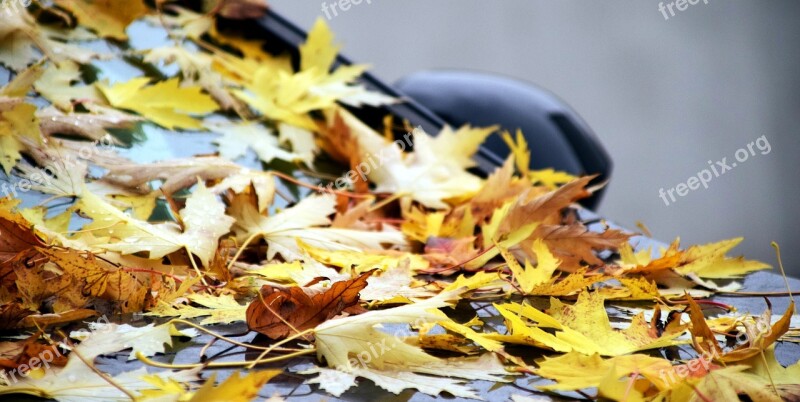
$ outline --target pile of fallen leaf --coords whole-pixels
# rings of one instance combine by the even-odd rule
[[[414,148],[394,141],[393,134],[409,125],[389,116],[377,127],[363,123],[354,111],[400,101],[358,85],[364,65],[334,65],[338,49],[326,24],[318,20],[296,57],[265,52],[263,42],[220,29],[218,19],[256,17],[265,11],[261,1],[204,2],[205,9],[191,10],[171,1],[157,1],[155,10],[141,1],[53,0],[1,17],[0,60],[11,78],[0,90],[0,162],[7,178],[0,207],[0,329],[14,340],[0,341],[0,395],[23,393],[63,400],[250,400],[279,370],[258,370],[260,364],[302,359],[315,363],[300,373],[332,395],[340,396],[362,377],[395,394],[409,387],[428,394],[479,398],[469,380],[508,382],[523,374],[554,380],[537,390],[620,400],[735,400],[742,394],[755,401],[799,397],[800,364],[784,368],[774,357],[777,340],[797,341],[790,327],[795,303],[779,318],[730,313],[707,319],[700,305],[719,305],[701,298],[740,288],[737,279],[768,264],[725,256],[741,239],[680,249],[677,241],[661,251],[634,250],[630,234],[598,222],[588,229],[575,202],[592,194],[591,177],[576,178],[562,172],[529,170],[529,150],[522,134],[496,133],[496,127],[448,129],[436,134],[409,127]],[[202,332],[258,353],[257,359],[172,365],[153,360],[176,337],[192,338]],[[143,127],[205,139],[213,132],[214,151],[175,159],[129,157],[130,133]],[[474,154],[488,135],[502,135],[512,152],[508,160],[485,179],[472,173]],[[94,363],[96,357],[122,352],[151,366],[110,376]],[[215,325],[241,322],[270,340],[265,346],[234,341],[218,334]],[[245,369],[217,385],[213,374],[201,386],[200,375],[217,367]],[[163,324],[136,327],[107,320],[141,313]],[[322,159],[352,169],[340,177],[317,168]],[[127,36],[133,25],[156,31],[161,38]],[[454,305],[473,309],[470,321],[451,318]],[[609,316],[608,303],[639,301],[616,306],[628,314]],[[119,68],[134,74],[123,79],[102,72]],[[505,325],[494,327],[484,323],[491,316],[502,317]],[[526,359],[534,348],[545,352],[541,360]]]

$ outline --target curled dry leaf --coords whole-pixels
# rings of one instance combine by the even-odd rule
[[[210,1],[206,1],[207,5],[213,7],[212,11],[216,11],[216,14],[222,17],[232,19],[257,19],[263,16],[268,11],[268,5],[266,0],[214,0]]]
[[[310,296],[300,287],[291,287],[285,290],[280,290],[268,285],[262,287],[260,297],[252,302],[247,310],[247,324],[250,329],[273,339],[283,338],[296,331],[302,331],[313,328],[337,315],[347,308],[357,305],[359,298],[359,292],[367,286],[367,279],[371,276],[373,271],[369,271],[351,280],[332,283],[330,288],[321,293]]]

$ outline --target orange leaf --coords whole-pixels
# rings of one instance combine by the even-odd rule
[[[692,342],[695,349],[701,354],[714,357],[720,356],[722,352],[712,331],[708,326],[702,311],[699,306],[692,297],[687,294],[690,320],[692,324],[690,330],[692,338]]]
[[[23,216],[13,210],[19,201],[8,198],[0,199],[0,267],[7,268],[15,261],[22,259],[26,256],[37,246],[44,245],[34,232],[33,225],[26,220]],[[3,280],[15,280],[12,278],[6,278],[7,272],[2,269],[2,274]]]
[[[31,359],[42,360],[42,355],[49,351],[51,358],[47,363],[57,366],[64,366],[68,359],[59,352],[55,345],[49,345],[37,342],[38,338],[42,335],[40,331],[30,337],[26,340],[18,342],[12,342],[4,343],[2,352],[5,357],[0,359],[0,368],[7,370],[12,370],[16,369],[21,365],[25,365],[30,366]]]

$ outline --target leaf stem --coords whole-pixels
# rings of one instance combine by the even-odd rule
[[[119,384],[114,381],[109,375],[101,371],[94,366],[92,362],[88,361],[85,357],[83,357],[77,349],[69,340],[69,339],[66,335],[62,333],[60,334],[71,348],[74,355],[79,359],[91,370],[112,386],[117,389],[123,393],[133,401],[136,401],[137,397],[131,391],[127,390]]]
[[[247,238],[244,243],[240,246],[230,262],[226,268],[230,271],[233,265],[238,259],[241,255],[245,249],[247,245],[248,245],[259,236],[263,236],[265,234],[262,232],[256,232]]]
[[[184,364],[172,364],[157,362],[147,357],[142,352],[137,352],[136,357],[145,364],[155,367],[170,369],[191,369],[199,367],[212,368],[250,367],[255,365],[276,362],[290,359],[296,357],[310,354],[316,352],[316,348],[311,348],[292,353],[271,358],[249,361],[228,362],[210,363]]]
[[[269,350],[290,351],[296,349],[284,348],[277,348],[275,344],[269,347],[257,346],[252,344],[240,342],[222,335],[199,325],[183,319],[174,319],[169,321],[169,323],[186,325],[194,328],[214,337],[232,344],[249,349],[262,350]]]
[[[205,280],[204,276],[205,276],[200,270],[196,264],[195,260],[194,262],[194,257],[192,253],[189,249],[188,247],[184,247],[188,255],[188,257],[190,261],[193,268],[199,277],[203,285],[207,288],[209,287],[208,283]]]
[[[778,263],[786,286],[787,291],[792,302],[794,303],[793,295],[783,266],[781,257],[780,248],[777,242],[773,241],[772,240],[771,244],[773,248],[775,248],[777,256]]]
[[[326,193],[332,193],[343,196],[353,198],[369,198],[375,196],[372,194],[363,194],[355,193],[347,191],[335,190],[323,187],[310,184],[297,179],[281,172],[277,171],[270,171],[269,173],[273,174],[285,180],[293,183],[297,185],[311,189],[319,192]]]
[[[270,352],[275,348],[281,345],[306,335],[307,334],[313,332],[313,329],[308,329],[310,330],[303,331],[291,336],[286,338],[281,341],[276,343],[267,349],[262,352],[259,356],[253,363],[246,367],[247,369],[251,369],[258,363],[255,363],[262,359]]]

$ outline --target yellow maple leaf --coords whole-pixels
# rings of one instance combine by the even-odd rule
[[[436,237],[440,236],[444,220],[447,214],[443,212],[433,212],[427,213],[420,208],[412,206],[403,210],[403,216],[404,220],[401,225],[401,229],[405,235],[414,240],[424,243],[431,237]]]
[[[620,263],[622,269],[614,274],[618,275],[624,273],[651,273],[671,269],[680,274],[696,278],[696,282],[701,278],[717,279],[726,278],[735,278],[756,270],[771,269],[771,266],[762,262],[753,260],[746,260],[743,256],[732,258],[725,255],[744,239],[740,237],[702,245],[693,245],[684,250],[679,249],[679,238],[672,242],[668,248],[661,250],[661,256],[657,258],[651,257],[651,250],[647,249],[634,253],[630,245],[624,243],[619,249],[621,258]]]
[[[301,71],[315,68],[327,72],[332,66],[339,51],[339,46],[334,44],[334,35],[323,19],[318,18],[309,32],[307,42],[300,46],[301,58],[300,67]]]
[[[221,74],[213,69],[214,57],[206,53],[193,51],[181,46],[163,46],[148,50],[144,62],[161,62],[165,64],[175,64],[180,68],[182,81],[184,85],[198,84],[208,92],[219,104],[223,110],[231,110],[242,116],[247,116],[248,111],[244,103],[229,92]]]
[[[231,402],[248,402],[258,397],[260,391],[267,382],[274,377],[282,373],[282,370],[265,370],[261,371],[253,371],[244,376],[240,376],[239,372],[235,372],[222,383],[215,386],[215,373],[196,391],[192,395],[188,402],[222,401]]]
[[[312,70],[293,74],[282,71],[275,71],[268,66],[261,66],[254,74],[251,82],[247,87],[248,91],[236,90],[234,94],[270,119],[284,122],[310,130],[316,130],[316,125],[308,113],[312,111],[326,108],[335,104],[335,98],[331,96],[321,96],[311,92],[311,88],[315,83],[316,72]]]
[[[55,0],[56,4],[72,12],[77,18],[79,23],[97,32],[99,36],[105,37],[122,41],[127,40],[125,30],[130,23],[146,13],[148,9],[142,0],[127,0],[122,2],[111,0]]]
[[[538,386],[539,389],[550,391],[571,391],[597,387],[609,379],[616,381],[623,377],[628,381],[631,374],[643,376],[659,390],[669,389],[670,385],[667,379],[669,374],[672,370],[672,365],[669,360],[640,354],[627,355],[604,359],[598,354],[586,355],[576,352],[572,352],[554,357],[547,357],[537,362],[539,368],[535,373],[540,376],[557,381],[557,384]]]
[[[301,248],[310,256],[318,261],[328,265],[332,265],[349,271],[352,269],[354,273],[360,274],[375,268],[386,271],[399,265],[407,261],[412,272],[428,269],[431,264],[421,255],[404,252],[398,252],[389,250],[385,251],[374,251],[369,254],[357,251],[345,250],[327,250],[319,248],[300,242]]]
[[[615,294],[614,299],[635,300],[654,300],[658,299],[662,296],[657,286],[654,282],[650,281],[644,277],[621,277],[616,278],[624,287],[625,294]]]
[[[612,328],[604,306],[604,298],[599,293],[586,291],[579,294],[577,302],[573,305],[567,305],[555,298],[551,298],[550,315],[546,314],[529,305],[512,304],[494,305],[507,321],[510,331],[510,335],[494,335],[492,339],[508,342],[526,344],[543,347],[562,352],[576,351],[588,355],[596,353],[606,356],[618,356],[642,350],[664,347],[681,343],[675,339],[683,333],[683,327],[659,336],[656,330],[645,321],[643,312],[634,317],[629,327],[623,330],[617,330]],[[541,329],[542,328],[555,329],[554,335]],[[526,324],[524,320],[529,320],[538,323],[534,326]]]
[[[491,339],[483,334],[477,332],[468,326],[467,325],[463,325],[451,320],[439,321],[438,324],[449,331],[457,333],[481,346],[488,351],[495,352],[502,350],[503,346],[501,342]]]
[[[577,177],[562,171],[557,171],[551,168],[546,169],[530,171],[528,175],[534,184],[538,184],[546,187],[550,189],[557,189],[559,186],[577,179]]]
[[[552,278],[533,287],[529,293],[530,295],[551,296],[570,296],[578,293],[586,289],[595,283],[608,279],[608,277],[603,275],[586,275],[587,268],[582,268],[562,278],[556,277]]]
[[[189,115],[194,114],[202,115],[215,111],[218,107],[212,98],[201,91],[201,87],[192,85],[179,87],[179,79],[175,78],[149,85],[150,79],[145,77],[139,77],[123,83],[118,83],[112,86],[101,83],[96,84],[100,90],[112,106],[135,111],[150,120],[168,129],[178,128],[193,129],[203,128],[201,122]]]
[[[496,287],[506,283],[495,273],[489,273],[484,271],[480,271],[469,277],[465,275],[459,275],[456,280],[448,284],[442,291],[450,291],[463,288],[465,290],[472,290],[491,287]]]
[[[41,143],[42,139],[38,119],[35,115],[36,110],[36,106],[26,103],[17,103],[9,109],[0,111],[0,163],[7,176],[21,158],[21,151],[26,150],[26,145],[25,140],[35,143]]]
[[[365,104],[376,106],[394,102],[395,99],[380,93],[368,91],[361,85],[351,83],[367,70],[368,66],[360,64],[342,64],[333,69],[340,46],[334,43],[334,35],[325,21],[320,16],[309,31],[307,42],[300,46],[300,72],[313,72],[316,76],[312,91],[318,94],[325,94],[351,106],[358,106]]]
[[[41,77],[44,72],[43,63],[45,62],[42,61],[31,66],[21,71],[12,79],[0,89],[0,96],[4,96],[10,98],[21,98],[26,96],[30,91],[35,82]]]
[[[164,303],[161,304],[144,315],[163,317],[176,317],[184,319],[191,318],[205,317],[200,323],[201,325],[220,324],[225,324],[242,321],[246,321],[246,315],[247,305],[240,305],[231,295],[223,295],[217,296],[205,294],[191,294],[187,296],[188,300],[201,306],[197,307],[183,304],[175,306]]]
[[[771,266],[762,262],[753,260],[745,260],[743,256],[732,258],[725,255],[744,240],[740,237],[709,244],[692,246],[685,250],[681,264],[676,270],[678,273],[685,274],[693,273],[703,278],[723,278],[738,277],[753,271],[772,268]]]
[[[577,177],[565,172],[555,170],[551,168],[539,170],[530,170],[530,153],[527,142],[521,130],[518,129],[514,137],[507,131],[502,134],[503,139],[510,149],[517,169],[523,177],[528,177],[533,184],[537,184],[546,187],[551,190],[555,190],[561,185],[565,184],[577,179]]]
[[[220,43],[239,50],[242,57],[223,51],[213,50],[213,57],[212,68],[227,78],[239,84],[249,83],[257,70],[261,67],[266,66],[275,71],[283,71],[290,74],[294,71],[291,58],[288,54],[274,55],[264,50],[264,42],[260,40],[254,40],[242,37],[232,36],[219,32],[212,23],[208,31],[209,35]],[[192,22],[204,17],[196,14]],[[195,39],[200,36],[195,34]]]
[[[519,263],[516,258],[505,248],[499,245],[497,246],[501,254],[506,261],[514,277],[517,281],[523,291],[528,295],[538,285],[542,284],[550,280],[553,274],[561,263],[550,251],[541,239],[537,239],[533,244],[532,248],[537,258],[537,264],[534,268],[526,259],[524,269]]]
[[[508,145],[514,160],[516,168],[523,176],[528,176],[530,169],[530,153],[527,142],[521,130],[518,129],[515,136],[512,137],[511,133],[507,131],[502,133],[502,140]]]
[[[113,195],[112,197],[115,202],[124,204],[125,206],[130,208],[134,216],[138,219],[146,221],[151,215],[157,204],[157,200],[159,195],[157,191],[142,195]]]
[[[380,94],[370,92],[360,85],[350,83],[367,69],[364,65],[351,65],[338,67],[334,72],[329,72],[338,53],[338,47],[333,44],[333,36],[327,24],[319,18],[309,33],[307,42],[300,46],[301,63],[299,72],[293,73],[282,68],[280,64],[270,63],[260,63],[258,68],[252,72],[251,77],[243,83],[247,91],[237,90],[234,94],[270,119],[287,123],[310,130],[316,130],[317,126],[308,114],[312,111],[325,109],[334,106],[337,100],[355,106],[363,104],[378,105],[394,101],[394,99]],[[226,67],[238,65],[242,63],[231,63],[231,57],[219,57]]]
[[[465,168],[476,166],[477,164],[472,157],[488,137],[498,129],[498,126],[478,127],[473,127],[469,125],[465,125],[454,131],[450,126],[446,126],[438,133],[434,139],[436,149],[448,150],[439,157],[446,158],[451,162]]]

